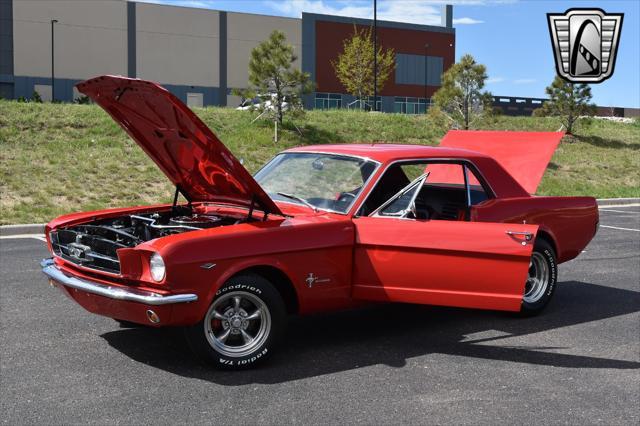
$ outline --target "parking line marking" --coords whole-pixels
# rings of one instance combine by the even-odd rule
[[[0,239],[27,239],[31,238],[46,242],[46,240],[43,234],[18,234],[16,235],[0,236]]]
[[[640,229],[625,228],[612,226],[602,225],[599,226],[602,228],[607,228],[612,229],[629,231],[640,232]]]
[[[608,205],[599,206],[599,208],[611,208],[609,207],[616,208],[637,207],[640,206],[640,203],[632,203],[628,204],[624,204]]]
[[[621,210],[605,209],[600,209],[600,211],[609,212],[613,212],[631,214],[639,214],[640,212],[636,211]]]

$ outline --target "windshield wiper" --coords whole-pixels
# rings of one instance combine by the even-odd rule
[[[277,195],[283,196],[283,197],[291,199],[298,201],[302,203],[306,206],[310,208],[315,212],[319,212],[318,208],[303,198],[301,197],[286,193],[282,192],[277,192]]]

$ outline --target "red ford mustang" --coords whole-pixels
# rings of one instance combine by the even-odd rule
[[[531,197],[562,134],[552,133],[520,134],[517,142],[513,133],[451,132],[439,147],[384,144],[328,145],[290,149],[276,156],[252,177],[210,130],[177,98],[155,83],[106,75],[79,84],[78,89],[107,111],[158,165],[177,188],[173,204],[128,208],[64,215],[47,224],[46,234],[53,257],[43,261],[43,271],[53,283],[88,311],[126,322],[157,326],[183,326],[192,350],[218,367],[243,368],[264,360],[272,353],[285,327],[287,313],[307,314],[347,308],[367,302],[400,302],[511,311],[529,315],[539,313],[551,299],[557,282],[557,265],[578,256],[596,233],[598,222],[597,202],[591,197]]]

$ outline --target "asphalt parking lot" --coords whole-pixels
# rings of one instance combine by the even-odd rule
[[[42,241],[30,238],[0,240],[0,369],[0,419],[6,424],[29,423],[226,423],[274,424],[291,423],[433,423],[502,424],[506,423],[639,424],[640,417],[640,207],[609,207],[601,210],[601,230],[579,259],[560,265],[557,294],[542,316],[522,320],[503,313],[404,305],[387,305],[328,315],[291,319],[283,350],[264,367],[244,372],[221,372],[202,366],[189,354],[180,333],[170,330],[120,327],[115,321],[90,314],[47,285],[38,262],[48,254]]]

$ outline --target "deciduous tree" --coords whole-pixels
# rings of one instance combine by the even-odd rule
[[[354,25],[354,31],[351,37],[343,41],[343,50],[338,56],[337,61],[331,61],[337,77],[348,93],[356,97],[359,101],[361,108],[365,105],[364,100],[374,94],[374,55],[373,38],[371,29],[358,30]],[[377,91],[380,92],[384,87],[391,73],[395,67],[395,54],[393,49],[384,49],[379,46],[377,50]]]

